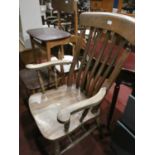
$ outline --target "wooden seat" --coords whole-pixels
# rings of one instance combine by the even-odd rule
[[[72,34],[77,35],[78,29],[78,14],[77,1],[75,0],[69,0],[65,1],[59,0],[52,0],[52,3],[53,11],[57,11],[57,23],[56,25],[60,28],[58,29],[62,29],[71,33]],[[63,21],[62,18],[62,14],[63,16]]]
[[[63,153],[72,147],[88,135],[97,128],[102,131],[101,127],[100,114],[100,105],[105,96],[109,89],[116,79],[120,72],[123,65],[131,50],[134,45],[135,22],[134,18],[123,15],[110,13],[96,12],[88,12],[80,14],[80,25],[83,29],[83,30],[78,38],[77,44],[75,48],[75,54],[72,62],[68,60],[51,61],[45,63],[39,64],[30,64],[26,66],[29,69],[36,70],[44,68],[51,66],[67,64],[71,64],[70,71],[67,78],[67,83],[61,86],[56,89],[52,89],[47,91],[44,90],[44,86],[40,83],[42,87],[42,92],[31,95],[29,99],[29,107],[32,115],[41,133],[45,138],[54,142],[56,147],[55,155],[58,155]],[[71,143],[65,150],[60,151],[59,142],[63,136],[70,139]],[[72,136],[72,131],[76,132],[78,128],[83,128],[83,134],[73,141]],[[79,68],[75,76],[74,72],[75,68],[80,58],[81,60],[81,49],[84,44],[85,48]],[[87,42],[83,42],[83,37],[85,37],[85,31],[88,27],[90,31],[89,31]],[[85,129],[85,125],[89,120],[92,125]],[[99,42],[101,46],[99,50],[96,49]]]
[[[64,85],[55,90],[46,91],[46,95],[44,97],[41,92],[33,95],[29,98],[29,104],[31,112],[40,130],[44,137],[50,140],[55,140],[60,138],[66,135],[66,133],[64,130],[63,124],[57,122],[57,115],[60,109],[64,108],[68,106],[86,99],[86,96],[80,92],[81,91],[74,86],[70,87],[67,87],[67,85]],[[71,132],[80,126],[81,122],[76,120],[80,120],[81,115],[83,111],[80,112],[75,114],[71,117],[71,121],[69,131],[67,132]],[[97,116],[98,113],[92,114],[90,111],[88,115],[84,118],[83,123],[92,118]],[[105,90],[102,92],[105,93]]]

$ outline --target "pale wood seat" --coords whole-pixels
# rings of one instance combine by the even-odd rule
[[[70,70],[67,76],[67,83],[57,88],[46,91],[40,80],[42,92],[31,95],[29,99],[29,107],[32,115],[41,133],[45,138],[54,142],[56,147],[55,151],[55,155],[60,155],[72,147],[88,135],[97,128],[101,131],[100,110],[100,105],[105,96],[119,74],[126,59],[131,51],[131,49],[134,45],[134,36],[135,28],[134,30],[135,23],[134,18],[123,15],[110,13],[98,12],[88,12],[80,14],[80,23],[82,30],[76,42],[75,53],[73,60],[55,60],[39,64],[30,64],[26,66],[28,69],[37,70],[52,66],[60,65],[63,69],[63,65],[70,64]],[[63,136],[68,137],[71,143],[67,148],[60,152],[59,142]],[[73,141],[71,133],[76,132],[78,128],[83,128],[83,134]],[[77,71],[75,75],[75,69],[79,60],[81,60]],[[89,121],[93,124],[86,129],[85,126]],[[85,30],[90,29],[89,34],[85,35]],[[85,49],[81,57],[81,48]],[[100,48],[98,49],[98,44],[100,44]],[[83,38],[87,37],[87,39]]]
[[[67,85],[64,85],[55,90],[51,90],[47,91],[46,92],[42,97],[42,93],[38,93],[31,96],[29,100],[29,104],[30,110],[41,132],[44,137],[50,140],[55,140],[66,135],[66,132],[64,131],[63,124],[58,122],[57,120],[57,116],[60,110],[61,109],[66,107],[70,105],[73,105],[78,102],[82,101],[87,98],[86,97],[85,95],[81,93],[79,89],[76,89],[75,85],[71,87],[67,87]],[[81,115],[83,111],[81,111],[77,113],[72,115],[71,120],[70,127],[68,132],[72,132],[75,129],[80,126],[81,122],[80,121],[78,122],[77,120],[80,120]],[[94,114],[90,112],[89,112],[85,118],[84,117],[83,123],[92,118],[97,116],[100,113],[96,113]],[[107,91],[103,91],[104,93]],[[70,100],[67,99],[70,98]]]

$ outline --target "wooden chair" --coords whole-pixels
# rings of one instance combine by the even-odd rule
[[[52,3],[53,11],[53,12],[56,11],[57,13],[57,19],[53,21],[56,23],[54,25],[58,27],[60,29],[67,31],[72,34],[72,37],[76,37],[78,33],[78,10],[77,1],[75,0],[52,0],[51,3]],[[74,52],[66,53],[63,46],[61,46],[60,49],[60,53],[62,53],[61,59],[65,60],[69,60],[72,61],[73,59]],[[67,73],[69,72],[70,65],[66,65],[68,66],[64,66],[64,72]],[[72,50],[73,52],[75,47],[74,44],[70,43],[71,44],[67,45],[74,49]],[[60,67],[58,66],[56,66],[56,68],[60,73]],[[50,59],[53,60],[57,59],[54,57]]]
[[[29,107],[32,115],[43,137],[55,143],[55,155],[59,155],[62,154],[72,147],[91,133],[97,128],[102,131],[101,127],[100,114],[100,105],[106,94],[113,83],[117,77],[121,69],[124,62],[128,56],[131,50],[131,45],[134,45],[135,37],[134,35],[135,31],[135,21],[133,18],[123,15],[110,13],[92,12],[87,12],[80,15],[80,26],[86,29],[89,28],[90,30],[89,37],[85,46],[85,51],[83,55],[79,70],[75,77],[73,77],[74,69],[79,59],[80,51],[82,45],[84,45],[83,41],[79,38],[77,43],[75,56],[71,65],[70,71],[68,76],[67,83],[55,89],[44,91],[44,88],[42,86],[42,93],[37,93],[30,96],[29,101]],[[31,64],[27,65],[27,68],[35,70],[57,64],[69,63],[71,62],[63,62],[63,60],[59,60],[59,62],[49,62],[43,63],[39,65],[35,64]],[[65,137],[70,139],[70,145],[65,148],[66,149],[61,150],[61,146],[59,144]],[[82,38],[84,35],[86,30],[83,30],[80,35]],[[83,132],[78,132],[81,128]],[[76,140],[75,137],[79,137]],[[100,45],[100,48],[97,46]]]
[[[27,31],[30,35],[32,45],[33,49],[34,56],[38,64],[38,59],[37,55],[39,52],[34,49],[35,45],[44,51],[47,51],[41,53],[39,59],[39,64],[41,61],[45,61],[45,55],[47,55],[47,60],[56,61],[54,60],[62,59],[65,61],[72,61],[73,58],[75,45],[77,32],[78,23],[77,14],[77,2],[73,0],[69,0],[67,4],[66,1],[58,0],[52,0],[52,7],[56,10],[58,11],[58,19],[54,22],[58,21],[58,29],[62,29],[64,23],[61,22],[61,20],[60,15],[62,11],[68,13],[70,13],[74,15],[74,35],[72,35],[69,40],[68,38],[68,34],[64,34],[60,31],[58,31],[55,29],[50,28],[38,29],[34,29]],[[27,96],[33,92],[33,93],[39,90],[41,90],[41,88],[39,84],[39,79],[37,74],[38,73],[33,70],[32,71],[25,69],[24,69],[20,71],[20,75],[21,83],[25,86],[28,93],[25,95]],[[56,69],[53,74],[52,72],[53,78],[49,78],[47,74],[48,72],[47,68],[43,69],[40,71],[43,75],[43,84],[47,89],[49,86],[49,80],[50,82],[50,86],[56,86],[57,88],[58,83],[56,81],[56,72],[61,72],[61,74],[70,72],[69,71],[70,65],[65,65],[63,69],[59,66],[61,65],[56,65],[55,67]],[[65,45],[71,47],[69,53],[70,51],[70,55],[64,55],[65,50],[64,47]],[[51,47],[52,49],[52,53],[56,46],[59,46],[56,56],[51,55]],[[41,55],[42,57],[43,60],[41,60]],[[60,77],[59,80],[60,82]]]
[[[75,0],[52,0],[51,2],[52,4],[53,12],[57,11],[56,15],[57,13],[57,19],[51,20],[51,21],[56,27],[57,25],[59,29],[64,29],[62,30],[68,31],[73,34],[77,35],[78,29],[78,16],[77,1]],[[50,21],[50,18],[46,19]]]

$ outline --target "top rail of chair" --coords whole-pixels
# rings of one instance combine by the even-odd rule
[[[117,33],[126,39],[132,44],[134,45],[135,43],[135,18],[125,15],[116,13],[104,12],[85,12],[80,15],[80,25],[83,26],[94,27],[101,28],[113,31]]]

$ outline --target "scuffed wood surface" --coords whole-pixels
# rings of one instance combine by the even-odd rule
[[[81,101],[68,106],[67,106],[59,111],[58,116],[58,120],[61,122],[65,123],[69,121],[71,117],[71,115],[75,113],[76,112],[80,111],[84,109],[87,109],[91,107],[95,106],[101,102],[106,93],[106,88],[104,87],[102,88],[101,88],[97,94],[92,97]]]
[[[48,139],[53,140],[57,139],[66,135],[66,133],[64,130],[64,125],[58,122],[57,119],[57,115],[60,109],[64,108],[75,103],[83,100],[87,98],[80,92],[80,90],[75,88],[75,86],[69,87],[68,88],[65,84],[64,86],[62,86],[57,89],[47,91],[44,95],[41,93],[37,93],[31,96],[29,100],[29,104],[30,110],[43,136]],[[75,113],[77,114],[72,115],[70,122],[70,127],[68,132],[70,132],[77,128],[81,124],[80,121],[79,122],[82,112]],[[98,114],[92,114],[90,111],[83,121],[84,122],[96,116]]]

